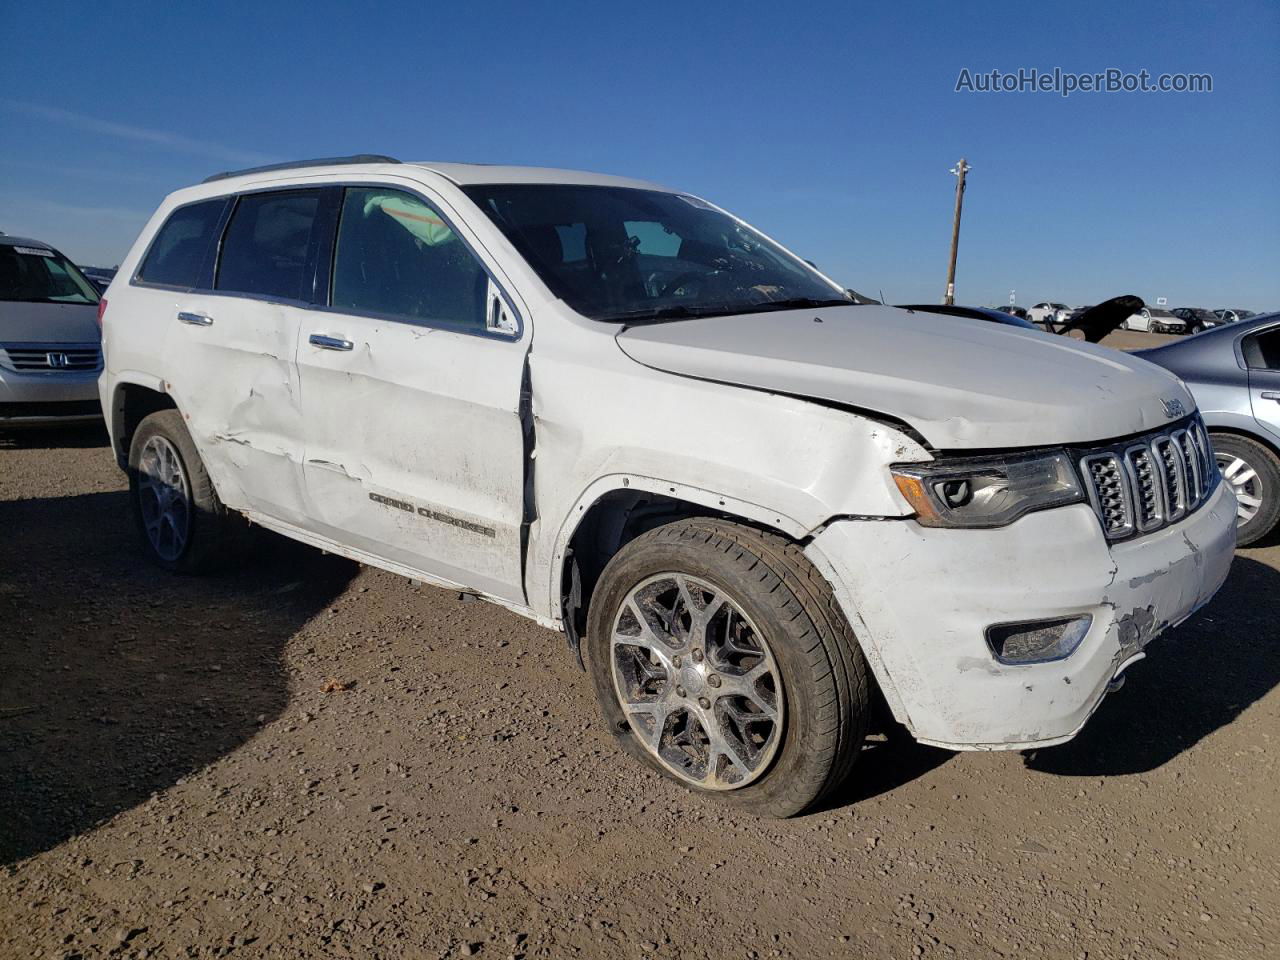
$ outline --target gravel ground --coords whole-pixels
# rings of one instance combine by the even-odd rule
[[[0,957],[796,957],[1265,957],[1280,939],[1280,809],[1275,802],[1280,725],[1280,546],[1241,551],[1226,589],[1199,617],[1160,640],[1074,743],[1033,754],[959,754],[874,740],[846,790],[824,811],[788,822],[754,820],[694,797],[621,757],[597,722],[588,684],[556,636],[508,612],[273,539],[239,572],[213,579],[176,578],[146,566],[132,539],[124,484],[98,431],[21,435],[0,445]]]

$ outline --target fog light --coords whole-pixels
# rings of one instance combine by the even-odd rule
[[[1001,663],[1017,665],[1059,660],[1068,657],[1086,636],[1092,624],[1092,615],[1084,615],[1077,618],[1061,619],[994,625],[986,629],[986,640],[996,659]]]

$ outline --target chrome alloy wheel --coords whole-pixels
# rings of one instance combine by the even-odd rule
[[[138,465],[138,496],[145,532],[154,550],[165,561],[175,561],[181,557],[189,536],[191,519],[191,493],[188,479],[176,448],[162,436],[156,435],[149,438],[144,445]]]
[[[1262,479],[1254,468],[1246,461],[1238,456],[1228,453],[1215,453],[1215,458],[1223,478],[1231,488],[1237,499],[1237,525],[1242,526],[1252,520],[1258,513],[1262,505],[1264,493],[1262,486]]]
[[[766,772],[783,736],[784,702],[780,671],[765,638],[732,600],[719,589],[693,576],[666,572],[646,579],[630,592],[615,617],[610,644],[612,678],[618,701],[640,743],[670,772],[684,781],[708,790],[740,789]]]

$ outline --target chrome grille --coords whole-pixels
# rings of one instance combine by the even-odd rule
[[[1218,480],[1218,473],[1210,442],[1198,416],[1175,429],[1150,433],[1115,447],[1083,451],[1079,460],[1089,500],[1108,538],[1114,540],[1152,532],[1179,520],[1200,506],[1208,497]]]
[[[101,370],[102,365],[101,350],[97,344],[24,344],[0,344],[0,362],[11,369],[24,372],[80,372]]]
[[[1119,457],[1110,453],[1089,456],[1083,460],[1091,501],[1108,537],[1119,538],[1131,533],[1134,527],[1130,489]]]
[[[1136,445],[1125,450],[1125,462],[1133,487],[1133,502],[1135,514],[1135,524],[1140,533],[1159,528],[1163,523],[1165,512],[1163,487],[1159,484],[1154,467],[1155,454],[1149,445]]]
[[[1166,499],[1166,518],[1171,522],[1179,519],[1187,513],[1185,470],[1180,452],[1171,437],[1158,437],[1152,444],[1163,475],[1163,487]]]

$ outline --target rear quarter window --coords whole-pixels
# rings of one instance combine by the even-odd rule
[[[137,278],[142,282],[193,289],[201,284],[201,272],[214,240],[214,235],[227,202],[225,197],[186,205],[174,211],[159,230],[137,274]]]
[[[249,194],[241,197],[232,215],[223,239],[215,286],[217,290],[292,300],[311,300],[313,234],[319,207],[320,193],[316,189],[274,193]]]

